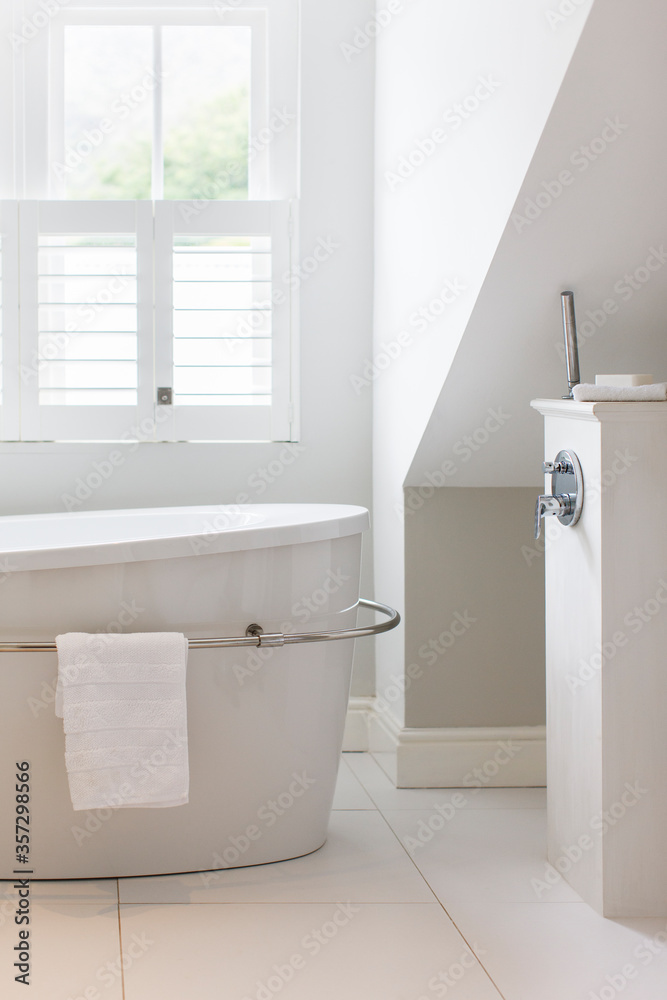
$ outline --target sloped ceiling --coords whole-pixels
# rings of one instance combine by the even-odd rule
[[[510,486],[542,484],[542,419],[528,404],[533,397],[561,396],[566,389],[559,292],[574,290],[579,333],[582,382],[604,372],[652,372],[657,380],[667,379],[667,124],[663,101],[667,90],[667,10],[663,0],[598,0],[590,13],[436,403],[404,483],[415,486],[438,479],[441,486]]]

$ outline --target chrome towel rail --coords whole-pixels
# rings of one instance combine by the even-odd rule
[[[349,629],[304,633],[266,633],[258,624],[252,624],[247,627],[245,637],[218,637],[189,639],[189,649],[198,649],[245,646],[266,647],[276,647],[291,644],[349,639],[378,634],[388,631],[396,627],[400,621],[400,614],[388,605],[360,598],[357,604],[388,616],[388,620],[371,626]],[[47,652],[57,650],[55,642],[28,642],[0,642],[0,652]]]

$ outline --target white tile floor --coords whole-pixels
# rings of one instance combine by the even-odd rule
[[[447,790],[397,790],[387,776],[391,761],[366,754],[343,755],[328,842],[313,855],[278,864],[227,870],[207,886],[199,875],[113,880],[33,883],[33,973],[30,991],[13,982],[12,951],[16,938],[10,885],[0,908],[0,996],[50,1000],[286,1000],[499,1000],[654,1000],[667,999],[667,919],[611,921],[599,917],[562,881],[539,897],[531,882],[545,873],[545,795],[543,789]]]

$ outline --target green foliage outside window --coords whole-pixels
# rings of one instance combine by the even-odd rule
[[[248,137],[249,103],[247,90],[240,88],[228,92],[190,111],[189,117],[172,128],[164,138],[164,198],[170,200],[201,198],[239,200],[248,198]],[[96,164],[95,175],[78,196],[85,199],[130,200],[151,198],[151,146],[149,141],[136,140],[123,148],[114,150],[112,156],[105,160],[103,153]]]

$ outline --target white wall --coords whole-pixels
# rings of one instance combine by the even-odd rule
[[[349,378],[371,352],[372,306],[374,52],[370,48],[348,62],[340,47],[373,12],[373,0],[341,0],[334,4],[302,0],[301,192],[300,245],[302,258],[310,252],[320,237],[331,237],[341,246],[301,287],[301,349],[302,453],[260,494],[256,472],[281,455],[281,444],[143,444],[81,505],[81,509],[235,502],[240,492],[248,495],[250,502],[337,502],[371,505],[371,394],[356,395]],[[1,446],[2,490],[0,509],[4,514],[63,510],[62,494],[74,492],[78,479],[94,471],[94,462],[103,460],[113,446],[64,445],[60,446]],[[372,642],[360,642],[352,691],[357,694],[373,693]],[[367,540],[363,591],[372,597],[372,548]]]
[[[376,248],[374,363],[357,373],[374,387],[374,508],[377,587],[384,599],[404,606],[403,485],[461,339],[591,4],[573,5],[574,14],[553,25],[546,16],[556,4],[533,0],[477,0],[418,0],[406,2],[378,38],[376,98]],[[378,643],[378,693],[404,674],[403,636],[393,632]],[[475,399],[474,371],[466,371],[462,391]],[[486,364],[484,344],[477,351],[477,365]],[[401,722],[403,706],[395,701],[396,718]],[[456,103],[464,103],[465,120],[457,110]],[[370,388],[356,383],[361,396]],[[421,308],[428,310],[425,318],[415,314]]]

